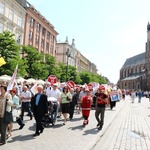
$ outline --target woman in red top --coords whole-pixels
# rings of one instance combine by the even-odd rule
[[[86,91],[86,95],[81,98],[82,104],[82,115],[84,119],[83,125],[87,125],[88,124],[88,120],[90,113],[92,102],[92,96],[91,98],[89,89],[84,90]]]

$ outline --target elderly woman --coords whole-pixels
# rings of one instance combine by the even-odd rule
[[[11,111],[11,107],[13,104],[12,98],[10,94],[6,92],[7,90],[7,86],[3,85],[1,85],[0,88],[1,95],[0,96],[0,132],[1,136],[0,143],[1,145],[6,143],[6,133],[7,125],[4,121],[4,117],[5,109],[6,107],[6,111],[10,112]]]

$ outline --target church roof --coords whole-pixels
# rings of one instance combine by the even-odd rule
[[[122,68],[122,69],[130,67],[139,65],[140,64],[144,64],[145,62],[145,52],[142,53],[137,55],[129,58],[126,60]]]

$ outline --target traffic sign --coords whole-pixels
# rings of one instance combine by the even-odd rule
[[[52,85],[56,83],[57,83],[57,77],[54,75],[50,75],[48,78],[48,82],[52,83],[50,84]]]

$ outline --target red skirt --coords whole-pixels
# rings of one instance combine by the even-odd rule
[[[88,117],[89,117],[90,113],[90,110],[82,110],[82,115]]]

